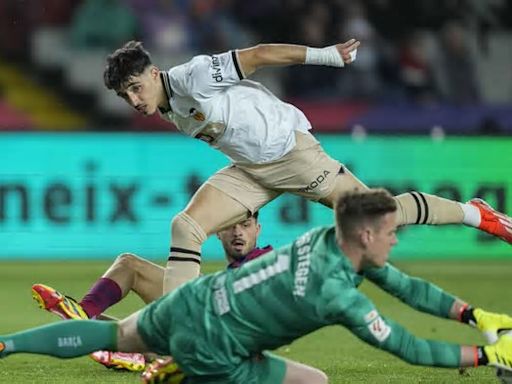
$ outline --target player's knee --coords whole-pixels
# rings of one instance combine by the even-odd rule
[[[311,373],[311,381],[308,381],[308,383],[323,384],[327,384],[328,382],[328,378],[326,374],[322,371],[318,369],[314,368],[313,369]]]
[[[132,270],[136,271],[138,269],[137,266],[140,262],[141,258],[134,254],[130,253],[123,253],[119,255],[118,255],[115,261],[116,266],[121,268],[125,270]]]
[[[173,219],[171,223],[171,233],[173,245],[179,247],[182,242],[186,245],[191,242],[200,245],[206,240],[207,236],[204,230],[201,225],[194,220],[191,216],[184,212],[179,212]]]
[[[322,371],[319,371],[319,379],[322,384],[327,384],[329,382],[328,377],[326,373]]]
[[[324,384],[328,383],[328,378],[326,374],[322,371],[316,368],[309,366],[301,364],[294,364],[287,366],[287,371],[284,383],[303,384]]]
[[[117,331],[117,341],[122,340],[126,337],[127,331],[127,325],[126,321],[122,320],[124,321],[117,321],[117,326],[118,324]]]

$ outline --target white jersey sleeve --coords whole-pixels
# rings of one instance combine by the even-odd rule
[[[210,98],[211,96],[225,88],[239,83],[244,77],[238,62],[238,53],[234,50],[225,53],[217,54],[211,56],[203,55],[196,56],[188,62],[182,65],[175,67],[169,71],[170,80],[174,91],[180,95],[184,96],[186,95],[198,100]]]

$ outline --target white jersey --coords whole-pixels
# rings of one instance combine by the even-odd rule
[[[218,149],[228,156],[234,163],[266,163],[281,158],[295,146],[295,130],[306,132],[312,127],[301,111],[292,105],[281,101],[266,88],[259,83],[245,79],[239,65],[236,50],[212,56],[201,55],[184,64],[172,68],[167,72],[160,73],[168,97],[170,109],[166,111],[160,110],[161,117],[174,123],[180,131],[189,136],[203,140],[213,147]]]

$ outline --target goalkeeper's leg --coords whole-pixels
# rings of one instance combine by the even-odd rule
[[[137,327],[137,321],[140,311],[120,322],[88,320],[77,320],[60,322],[34,328],[0,337],[0,358],[17,353],[29,353],[46,355],[63,358],[71,358],[85,355],[98,350],[133,352],[150,352],[138,332]]]
[[[116,350],[126,352],[137,352],[141,353],[152,352],[148,347],[140,335],[138,327],[138,320],[142,311],[147,310],[148,306],[136,312],[119,322],[119,326],[117,336]]]
[[[327,375],[322,371],[316,368],[293,361],[292,360],[284,359],[286,366],[286,373],[282,384],[327,384],[328,380]]]
[[[245,360],[237,366],[224,378],[223,382],[228,383],[242,383],[251,381],[254,377],[258,378],[260,384],[326,384],[328,381],[326,374],[315,368],[290,360],[281,357],[266,351],[250,359]],[[203,383],[203,378],[196,380],[190,378],[192,383]],[[218,382],[213,380],[210,382]]]
[[[11,354],[20,353],[29,353],[47,355],[63,358],[70,358],[85,355],[100,349],[113,350],[116,348],[117,333],[118,325],[114,322],[110,322],[86,320],[75,320],[71,321],[60,322],[44,326],[34,328],[0,337],[0,357],[5,357]]]

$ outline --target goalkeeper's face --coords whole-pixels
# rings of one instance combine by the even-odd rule
[[[396,213],[392,212],[385,215],[376,223],[368,228],[365,256],[365,260],[364,264],[371,266],[378,267],[384,266],[388,259],[391,250],[398,242],[396,235]]]
[[[218,237],[222,243],[224,249],[228,260],[232,261],[244,257],[256,247],[256,243],[260,232],[260,225],[254,217],[250,217],[250,218],[218,233]]]

